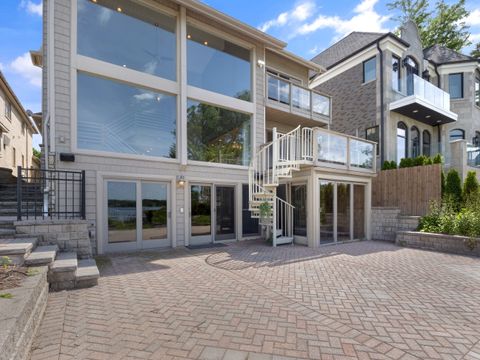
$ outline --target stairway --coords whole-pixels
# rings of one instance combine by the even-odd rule
[[[48,266],[49,269],[47,277],[51,290],[54,291],[94,286],[98,283],[99,272],[94,259],[89,259],[77,260],[77,254],[74,252],[60,252],[57,245],[39,245],[39,239],[34,236],[29,236],[22,234],[16,234],[14,220],[6,218],[0,218],[0,257],[7,256],[11,259],[14,264],[21,266]]]
[[[313,161],[313,129],[298,127],[287,134],[277,136],[276,128],[273,129],[273,141],[263,146],[257,151],[250,164],[249,171],[249,208],[252,218],[258,218],[261,225],[267,228],[269,237],[271,237],[273,246],[293,243],[293,218],[294,206],[277,196],[277,189],[280,184],[280,180],[292,178],[293,171],[299,171],[302,164]]]
[[[38,183],[22,183],[22,213],[27,214],[31,216],[36,215],[40,218],[43,210],[43,196]],[[17,184],[13,182],[9,182],[0,184],[0,217],[17,218]]]

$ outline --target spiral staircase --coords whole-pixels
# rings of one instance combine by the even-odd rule
[[[273,246],[284,244],[293,243],[293,230],[294,206],[277,196],[277,190],[281,180],[292,178],[293,171],[299,171],[302,164],[313,164],[313,129],[298,127],[286,134],[278,134],[274,127],[273,132],[273,141],[262,146],[256,153],[250,164],[249,171],[249,208],[252,218],[258,218],[261,225],[266,228],[268,237],[272,239]]]

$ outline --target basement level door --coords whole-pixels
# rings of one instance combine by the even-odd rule
[[[169,205],[170,183],[139,181],[112,181],[105,181],[106,206],[107,210],[106,236],[107,242],[106,251],[130,251],[140,249],[168,247],[172,246],[169,234],[170,210]]]

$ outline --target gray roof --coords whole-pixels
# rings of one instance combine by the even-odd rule
[[[443,46],[437,44],[430,47],[424,49],[424,57],[429,60],[437,64],[443,64],[463,62],[468,62],[472,61],[476,62],[480,60],[473,57],[465,55],[455,51]]]
[[[388,33],[360,32],[353,32],[342,39],[313,58],[312,61],[323,66],[327,69],[333,65],[346,58],[368,45],[373,43],[383,36],[384,36]]]

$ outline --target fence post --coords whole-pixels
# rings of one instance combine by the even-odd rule
[[[22,216],[21,212],[22,206],[22,170],[21,166],[17,166],[17,190],[16,188],[17,195],[17,220],[20,221],[22,220]]]
[[[84,221],[86,218],[86,197],[85,174],[85,170],[82,170],[81,192],[81,216]]]

